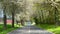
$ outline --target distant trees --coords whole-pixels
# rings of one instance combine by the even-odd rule
[[[35,14],[38,12],[37,16],[36,14],[37,17],[35,18],[39,17],[40,18],[38,18],[40,22],[38,23],[44,22],[42,23],[47,23],[54,24],[52,23],[58,24],[59,20],[59,14],[60,16],[59,11],[60,7],[59,9],[60,5],[59,7],[60,3],[59,5],[60,2],[55,0],[45,0],[44,2],[40,3],[36,2],[34,5],[36,8],[36,13]],[[42,10],[42,11],[41,12],[41,10]],[[39,12],[40,12],[40,13],[39,14]],[[41,16],[42,17],[40,17],[40,16]],[[37,22],[38,22],[38,21],[37,20]]]
[[[59,9],[58,11],[59,7],[58,9],[59,5],[59,2],[58,4],[56,0],[47,0],[47,3],[45,3],[45,7],[46,6],[48,7],[46,8],[49,12],[49,19],[50,17],[49,21],[52,23],[53,23],[57,24],[59,20],[58,16],[59,14]],[[49,10],[49,8],[50,8],[50,9]]]

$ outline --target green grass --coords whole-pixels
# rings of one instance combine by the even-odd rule
[[[3,24],[0,24],[0,34],[6,34],[11,31],[17,29],[19,27],[16,27],[12,28],[10,24],[7,25],[7,29],[5,30],[4,31]]]
[[[41,24],[37,25],[37,26],[43,29],[47,30],[56,34],[60,34],[60,26],[53,25],[45,24]]]

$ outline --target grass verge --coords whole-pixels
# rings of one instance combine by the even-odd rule
[[[37,25],[38,27],[46,30],[47,30],[56,34],[60,34],[60,26],[53,25],[45,24],[41,24]]]
[[[3,24],[0,24],[0,34],[6,34],[11,31],[17,29],[19,27],[16,27],[12,28],[10,24],[7,25],[7,29],[5,30],[4,31]]]

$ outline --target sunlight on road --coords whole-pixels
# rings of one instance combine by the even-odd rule
[[[32,31],[29,30],[28,32],[30,33]]]

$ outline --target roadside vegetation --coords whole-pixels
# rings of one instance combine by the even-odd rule
[[[37,27],[44,29],[51,32],[56,34],[60,34],[60,26],[53,25],[47,24],[41,24],[37,25]]]

